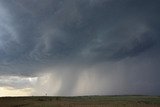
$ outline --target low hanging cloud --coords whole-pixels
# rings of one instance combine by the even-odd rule
[[[160,85],[158,77],[160,68],[158,65],[160,61],[159,50],[160,46],[159,27],[160,29],[159,1],[141,0],[142,1],[134,0],[56,0],[11,0],[1,0],[0,3],[0,76],[0,87],[11,87],[15,89],[31,88],[35,91],[30,92],[30,95],[45,95],[46,91],[50,95],[74,95],[113,94],[143,94],[160,95]],[[13,81],[16,79],[17,82]]]

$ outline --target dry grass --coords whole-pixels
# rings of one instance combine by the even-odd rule
[[[141,96],[87,96],[85,97],[4,97],[0,98],[0,107],[160,107],[160,97]]]

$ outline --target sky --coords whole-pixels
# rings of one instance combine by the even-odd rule
[[[0,0],[0,96],[42,96],[47,94],[49,96],[70,96],[93,95],[160,95],[160,47],[160,0]]]

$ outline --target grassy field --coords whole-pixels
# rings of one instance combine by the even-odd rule
[[[81,96],[77,97],[1,97],[0,100],[0,107],[160,107],[160,97],[152,96]]]

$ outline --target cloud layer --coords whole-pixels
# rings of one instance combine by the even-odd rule
[[[10,76],[9,82],[2,78],[0,81],[1,87],[7,86],[17,88],[26,88],[26,86],[39,91],[30,94],[40,95],[45,93],[41,87],[45,86],[49,95],[71,95],[94,94],[151,94],[160,95],[160,85],[158,77],[160,68],[158,65],[160,61],[159,50],[160,46],[159,39],[160,17],[159,12],[160,10],[159,5],[160,1],[158,0],[151,1],[151,0],[74,0],[24,0],[1,0],[0,3],[0,75],[5,77]],[[34,85],[25,78],[39,78]],[[13,76],[17,76],[17,78],[23,78],[21,82],[13,83]],[[46,79],[46,83],[42,82]],[[20,84],[22,82],[27,85]],[[14,86],[13,84],[18,84]]]

